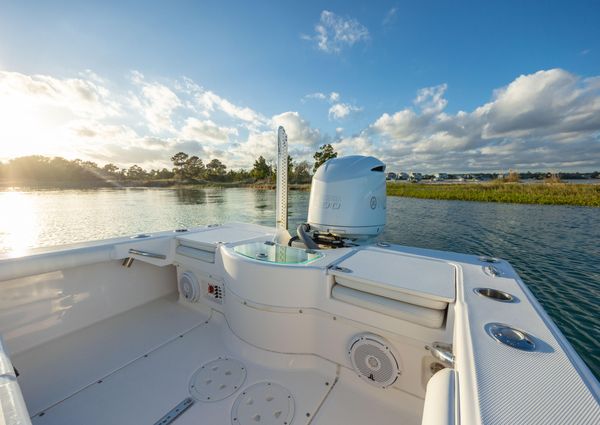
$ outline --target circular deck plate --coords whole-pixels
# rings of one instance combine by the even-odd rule
[[[244,390],[237,398],[234,403],[231,414],[232,425],[287,425],[291,424],[294,414],[294,400],[289,390],[279,384],[268,382],[261,382],[253,385]]]
[[[533,337],[524,331],[514,328],[509,325],[498,323],[488,323],[485,327],[486,330],[491,337],[503,344],[510,346],[510,347],[524,351],[535,351],[536,347]]]
[[[225,358],[220,358],[204,365],[193,374],[189,384],[189,392],[197,401],[210,402],[222,400],[235,393],[243,384],[246,378],[246,370],[243,364],[237,360]]]

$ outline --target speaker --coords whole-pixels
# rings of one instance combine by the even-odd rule
[[[192,302],[196,302],[200,299],[201,291],[200,285],[195,275],[191,272],[187,271],[182,273],[179,279],[178,284],[180,293],[187,301]]]
[[[400,368],[400,364],[397,357],[393,352],[390,343],[382,337],[371,333],[365,333],[354,336],[349,346],[348,352],[353,368],[360,378],[372,385],[382,388],[386,388],[394,384],[401,373]]]

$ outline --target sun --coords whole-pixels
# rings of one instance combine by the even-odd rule
[[[64,152],[66,137],[66,113],[45,102],[41,102],[32,95],[11,91],[5,92],[0,90],[0,159],[5,159],[28,155],[60,155]]]

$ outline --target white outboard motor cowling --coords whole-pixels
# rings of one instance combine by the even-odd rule
[[[308,215],[308,223],[313,230],[349,239],[366,239],[377,236],[383,231],[386,221],[386,191],[385,164],[376,158],[369,156],[348,156],[329,160],[321,166],[313,176],[310,197]]]

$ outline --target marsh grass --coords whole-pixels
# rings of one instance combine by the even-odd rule
[[[600,184],[576,184],[555,182],[549,183],[538,183],[524,184],[493,181],[488,183],[442,184],[425,184],[389,183],[387,187],[387,195],[392,196],[398,196],[433,199],[517,203],[530,204],[565,205],[571,205],[600,207]]]

